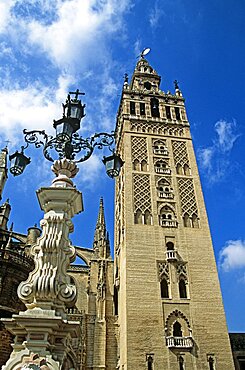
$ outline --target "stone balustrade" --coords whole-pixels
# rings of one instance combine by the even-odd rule
[[[174,197],[173,193],[166,193],[162,191],[159,191],[158,194],[159,198],[169,199],[173,199]]]
[[[192,337],[188,336],[189,337],[180,337],[168,336],[170,337],[166,337],[166,344],[168,348],[182,348],[191,349],[193,346],[193,341]]]

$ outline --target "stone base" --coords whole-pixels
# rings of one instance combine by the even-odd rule
[[[45,311],[38,309],[23,311],[19,315],[15,315],[10,319],[4,319],[2,320],[9,331],[16,336],[13,346],[13,351],[7,363],[3,366],[2,370],[17,370],[22,368],[28,359],[35,354],[45,363],[46,369],[58,370],[65,366],[66,362],[69,363],[69,368],[78,368],[76,357],[73,352],[71,344],[72,338],[77,338],[81,337],[80,328],[80,323],[75,321],[69,321],[64,319],[60,316],[56,316],[54,311]]]

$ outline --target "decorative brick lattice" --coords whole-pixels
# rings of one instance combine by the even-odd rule
[[[143,214],[147,209],[150,213],[151,211],[151,202],[150,183],[150,179],[149,175],[134,174],[133,177],[133,186],[134,202],[134,206],[135,210],[141,210]]]
[[[177,179],[178,183],[179,193],[182,212],[182,215],[187,214],[190,216],[194,214],[198,217],[198,212],[195,194],[193,182],[193,180],[188,178],[179,178]]]
[[[183,137],[185,132],[184,130],[186,129],[178,127],[177,127],[173,125],[173,127],[164,127],[162,123],[152,122],[150,124],[146,122],[131,122],[131,131],[141,133],[147,133],[163,135],[168,136],[172,136]]]
[[[140,162],[144,160],[145,161],[147,162],[148,157],[147,154],[147,145],[146,138],[142,137],[137,137],[137,136],[135,137],[131,137],[132,151],[132,161],[134,161],[136,159],[140,161]]]
[[[186,165],[185,164],[189,166],[189,162],[187,150],[186,143],[183,141],[172,141],[173,154],[174,160],[176,165],[179,164],[182,166]]]
[[[166,280],[169,280],[169,266],[168,262],[164,262],[166,261],[162,262],[159,262],[158,264],[158,268],[159,280],[161,281],[164,277],[168,279]]]
[[[187,281],[187,264],[185,263],[178,263],[176,267],[177,276],[179,277],[181,276],[185,278]]]

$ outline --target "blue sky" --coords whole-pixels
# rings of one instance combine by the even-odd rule
[[[65,100],[68,90],[78,87],[85,92],[86,116],[82,122],[81,134],[86,137],[97,131],[113,130],[125,72],[132,74],[138,53],[148,45],[152,50],[148,57],[150,63],[162,77],[161,87],[163,91],[173,91],[173,80],[177,79],[184,95],[200,172],[213,240],[229,330],[234,331],[245,331],[243,316],[245,305],[245,237],[244,232],[245,198],[244,186],[245,174],[244,143],[245,77],[244,66],[245,46],[244,27],[245,5],[243,1],[213,0],[150,0],[36,0],[0,0],[0,143],[3,148],[6,140],[10,140],[9,151],[13,152],[23,143],[21,129],[45,129],[52,135],[52,119],[60,119],[62,112],[61,103]],[[76,178],[76,186],[83,192],[85,212],[75,218],[75,232],[70,237],[74,244],[91,247],[100,197],[104,196],[108,229],[113,239],[113,181],[106,177],[101,160],[105,152],[97,151],[91,159],[80,166],[80,171]],[[49,162],[41,159],[41,150],[28,150],[32,162],[23,175],[13,179],[10,174],[2,199],[9,197],[12,205],[11,219],[17,232],[25,232],[29,226],[39,222],[42,217],[34,191],[41,186],[48,186],[52,178]]]

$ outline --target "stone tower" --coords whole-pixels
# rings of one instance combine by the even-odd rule
[[[151,370],[230,370],[234,369],[209,227],[185,106],[184,99],[176,80],[174,93],[160,91],[160,77],[143,56],[137,64],[130,84],[126,74],[118,114],[116,131],[118,152],[125,162],[116,184],[115,235],[115,311],[118,315],[119,340],[118,366],[120,370],[146,369]]]

